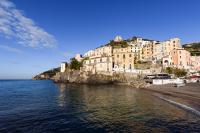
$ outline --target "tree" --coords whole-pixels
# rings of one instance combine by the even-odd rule
[[[186,76],[187,72],[183,69],[181,69],[175,68],[173,73],[178,77],[181,77]]]
[[[109,45],[114,46],[115,44],[114,40],[111,40],[109,44]]]
[[[124,47],[128,47],[128,43],[126,41],[122,41],[121,43],[121,47],[126,48]]]
[[[80,70],[80,67],[82,67],[82,63],[78,61],[74,58],[72,58],[70,64],[70,69],[79,70]]]
[[[173,73],[173,68],[169,67],[168,66],[165,70],[166,73],[171,74]]]

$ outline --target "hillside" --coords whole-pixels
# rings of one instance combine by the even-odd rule
[[[60,66],[59,68],[55,68],[44,72],[40,74],[35,76],[34,78],[33,76],[33,79],[37,80],[40,79],[38,80],[43,79],[51,79],[54,75],[55,77],[56,73],[60,71]]]
[[[192,43],[183,45],[183,49],[184,48],[190,52],[192,56],[196,56],[194,55],[199,56],[200,56],[200,42],[196,42],[198,43]]]

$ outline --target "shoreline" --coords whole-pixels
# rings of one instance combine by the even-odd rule
[[[175,87],[171,84],[165,85],[152,85],[146,88],[142,88],[140,89],[146,92],[150,93],[155,96],[171,100],[185,105],[189,106],[198,110],[200,110],[200,89],[199,87],[200,83],[189,83],[182,87]]]
[[[200,89],[199,87],[200,83],[188,83],[184,86],[180,87],[174,87],[174,85],[173,84],[159,85],[154,85],[146,83],[144,84],[145,83],[141,80],[136,79],[132,82],[117,82],[115,81],[109,82],[68,82],[69,81],[63,82],[65,81],[56,82],[55,80],[51,79],[47,79],[45,80],[50,80],[56,84],[63,84],[76,85],[80,85],[97,86],[95,85],[102,86],[112,85],[117,86],[124,86],[129,87],[133,89],[138,89],[147,93],[149,93],[154,96],[156,97],[160,97],[174,101],[194,108],[198,110],[200,110]]]

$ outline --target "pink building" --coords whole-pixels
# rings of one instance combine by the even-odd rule
[[[191,56],[191,63],[193,67],[193,69],[198,70],[196,71],[200,71],[200,56]]]
[[[172,50],[169,54],[169,55],[163,58],[163,66],[166,67],[175,67],[181,69],[191,69],[191,59],[190,52],[187,51],[181,48],[181,49]]]

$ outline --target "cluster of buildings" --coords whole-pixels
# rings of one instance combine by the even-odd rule
[[[185,69],[189,71],[200,71],[200,57],[196,56],[191,56],[189,52],[183,49],[179,38],[174,38],[163,42],[154,40],[144,39],[139,37],[135,37],[125,40],[123,40],[121,36],[117,36],[113,41],[105,45],[95,49],[90,50],[83,55],[83,57],[78,53],[75,58],[79,61],[83,60],[83,71],[90,71],[94,73],[102,73],[123,72],[138,73],[143,71],[145,73],[146,70],[135,68],[135,65],[139,63],[148,63],[152,64],[152,65],[148,72],[152,73],[151,69],[156,65],[162,68],[169,67],[173,67],[181,69]],[[62,65],[62,73],[64,70],[63,63]]]

